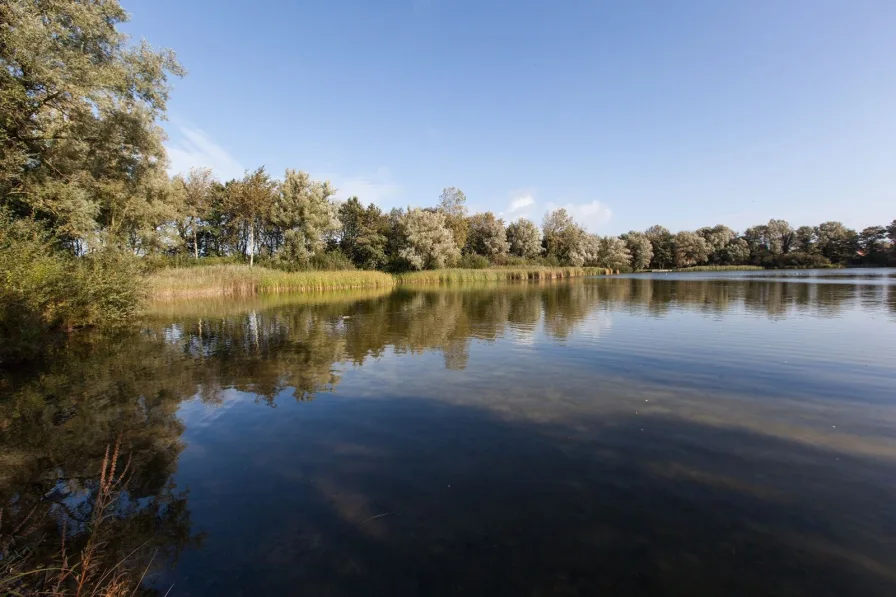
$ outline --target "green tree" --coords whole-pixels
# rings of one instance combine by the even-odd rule
[[[855,258],[858,247],[858,234],[853,230],[836,221],[830,221],[819,225],[817,231],[817,245],[820,253],[833,263],[844,264]]]
[[[510,253],[517,256],[531,259],[539,256],[545,250],[542,246],[542,237],[541,232],[536,224],[528,219],[521,218],[508,225],[506,233]]]
[[[872,263],[883,263],[886,259],[886,254],[889,248],[886,242],[888,232],[886,228],[882,226],[872,226],[864,229],[859,236],[859,245],[865,254],[865,259]]]
[[[192,240],[194,259],[199,260],[199,233],[202,222],[210,209],[212,200],[212,188],[215,181],[212,172],[209,168],[192,168],[186,178],[180,175],[174,177],[175,188],[179,200],[176,205],[179,217],[177,225],[180,236],[186,245],[188,239]]]
[[[225,198],[227,209],[233,221],[241,225],[245,232],[245,253],[249,259],[250,266],[254,265],[254,256],[256,248],[256,232],[261,222],[270,220],[271,210],[274,202],[277,184],[271,180],[263,166],[252,172],[247,172],[242,180],[228,184]]]
[[[416,270],[441,268],[460,258],[460,252],[455,242],[455,238],[447,227],[445,213],[438,211],[429,211],[417,208],[411,208],[399,217],[398,225],[400,230],[401,246],[398,256],[406,262],[411,268]]]
[[[704,263],[707,259],[710,253],[710,249],[704,238],[694,232],[686,231],[681,231],[675,237],[675,265],[680,268],[689,267]]]
[[[632,256],[625,241],[619,237],[611,236],[600,238],[597,261],[599,266],[615,270],[627,270],[631,268],[632,260]]]
[[[670,231],[664,227],[659,225],[653,225],[644,232],[651,242],[653,253],[651,267],[655,269],[664,269],[674,264],[675,255],[674,238]]]
[[[483,212],[469,217],[467,243],[465,249],[467,253],[478,254],[489,258],[507,254],[509,247],[506,232],[503,221],[499,219],[491,212]]]
[[[581,266],[586,262],[591,248],[588,244],[587,233],[575,221],[563,207],[547,214],[543,221],[543,241],[547,256],[556,259],[559,263],[577,266]]]
[[[289,262],[305,264],[316,254],[323,252],[328,238],[341,228],[336,205],[330,200],[335,192],[328,181],[324,182],[312,181],[308,173],[287,169],[283,180],[279,186],[279,192],[274,199],[271,220],[277,226],[281,229],[283,236],[283,245],[278,256]]]
[[[816,228],[812,226],[801,226],[795,231],[794,250],[809,254],[813,253],[816,249],[817,233]]]
[[[365,269],[376,269],[384,266],[387,260],[387,250],[389,230],[389,220],[376,205],[372,203],[365,209],[356,196],[348,200],[339,207],[339,220],[341,224],[341,231],[340,248],[352,261],[356,266]]]
[[[444,189],[440,197],[438,209],[445,214],[445,224],[452,234],[458,250],[462,249],[466,246],[468,231],[466,200],[465,194],[459,189],[455,187],[449,187]]]
[[[624,241],[631,256],[631,267],[635,270],[643,270],[648,268],[653,258],[653,250],[651,242],[646,233],[635,231],[631,231],[620,236],[620,238]]]
[[[164,213],[165,164],[164,135],[156,120],[164,117],[171,75],[180,76],[185,73],[170,50],[155,51],[145,42],[135,47],[118,28],[128,17],[116,0],[94,2],[14,0],[0,3],[0,172],[0,203],[17,216],[32,216],[54,231],[68,246],[83,249],[85,239],[91,247],[105,239],[121,244],[146,235]]]

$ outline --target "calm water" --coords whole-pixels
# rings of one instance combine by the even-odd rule
[[[686,595],[896,595],[896,270],[812,272],[634,276],[564,282],[242,301],[214,301],[156,306],[139,333],[97,339],[82,334],[39,369],[8,374],[0,390],[0,498],[13,515],[38,507],[82,517],[104,449],[119,433],[135,472],[116,512],[115,544],[157,550],[148,584],[172,595]]]

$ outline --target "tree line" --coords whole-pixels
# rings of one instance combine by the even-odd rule
[[[454,187],[444,189],[435,206],[384,210],[372,203],[366,206],[355,196],[343,202],[334,200],[336,190],[329,182],[312,180],[306,172],[287,170],[281,182],[272,179],[263,167],[235,180],[216,182],[209,169],[195,169],[171,179],[168,194],[174,219],[159,225],[155,250],[170,254],[190,255],[194,258],[240,256],[251,264],[259,257],[266,263],[287,268],[351,267],[397,271],[441,268],[448,266],[484,267],[488,265],[529,264],[593,266],[623,271],[693,267],[698,265],[786,267],[817,267],[853,264],[884,265],[894,262],[895,219],[889,226],[872,226],[858,232],[836,222],[797,227],[778,219],[738,232],[724,225],[674,233],[659,225],[613,237],[590,234],[563,208],[547,213],[540,226],[525,218],[506,223],[492,212],[467,214],[465,193]]]

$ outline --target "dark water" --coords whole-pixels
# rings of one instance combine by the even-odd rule
[[[281,297],[263,302],[216,301],[157,306],[139,333],[100,338],[80,335],[38,370],[11,372],[0,387],[0,497],[13,517],[37,505],[55,515],[83,516],[105,447],[120,435],[135,472],[116,512],[115,545],[153,551],[148,585],[170,595],[787,595],[896,595],[896,272],[889,269],[824,272],[662,275],[322,297]]]

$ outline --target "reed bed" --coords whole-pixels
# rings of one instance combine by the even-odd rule
[[[446,284],[444,285],[484,282],[492,282],[522,280],[547,280],[596,275],[601,275],[613,273],[602,268],[572,267],[509,267],[505,268],[469,269],[451,269],[431,270],[399,274],[395,275],[401,285]]]
[[[704,272],[727,271],[761,271],[765,269],[763,266],[743,265],[707,265],[705,266],[696,266],[674,270],[680,272]]]
[[[154,299],[225,296],[230,297],[240,297],[267,294],[372,288],[392,288],[396,283],[395,277],[382,272],[349,270],[345,271],[321,271],[291,272],[240,265],[216,265],[187,268],[167,269],[156,271],[148,277],[150,296]]]

